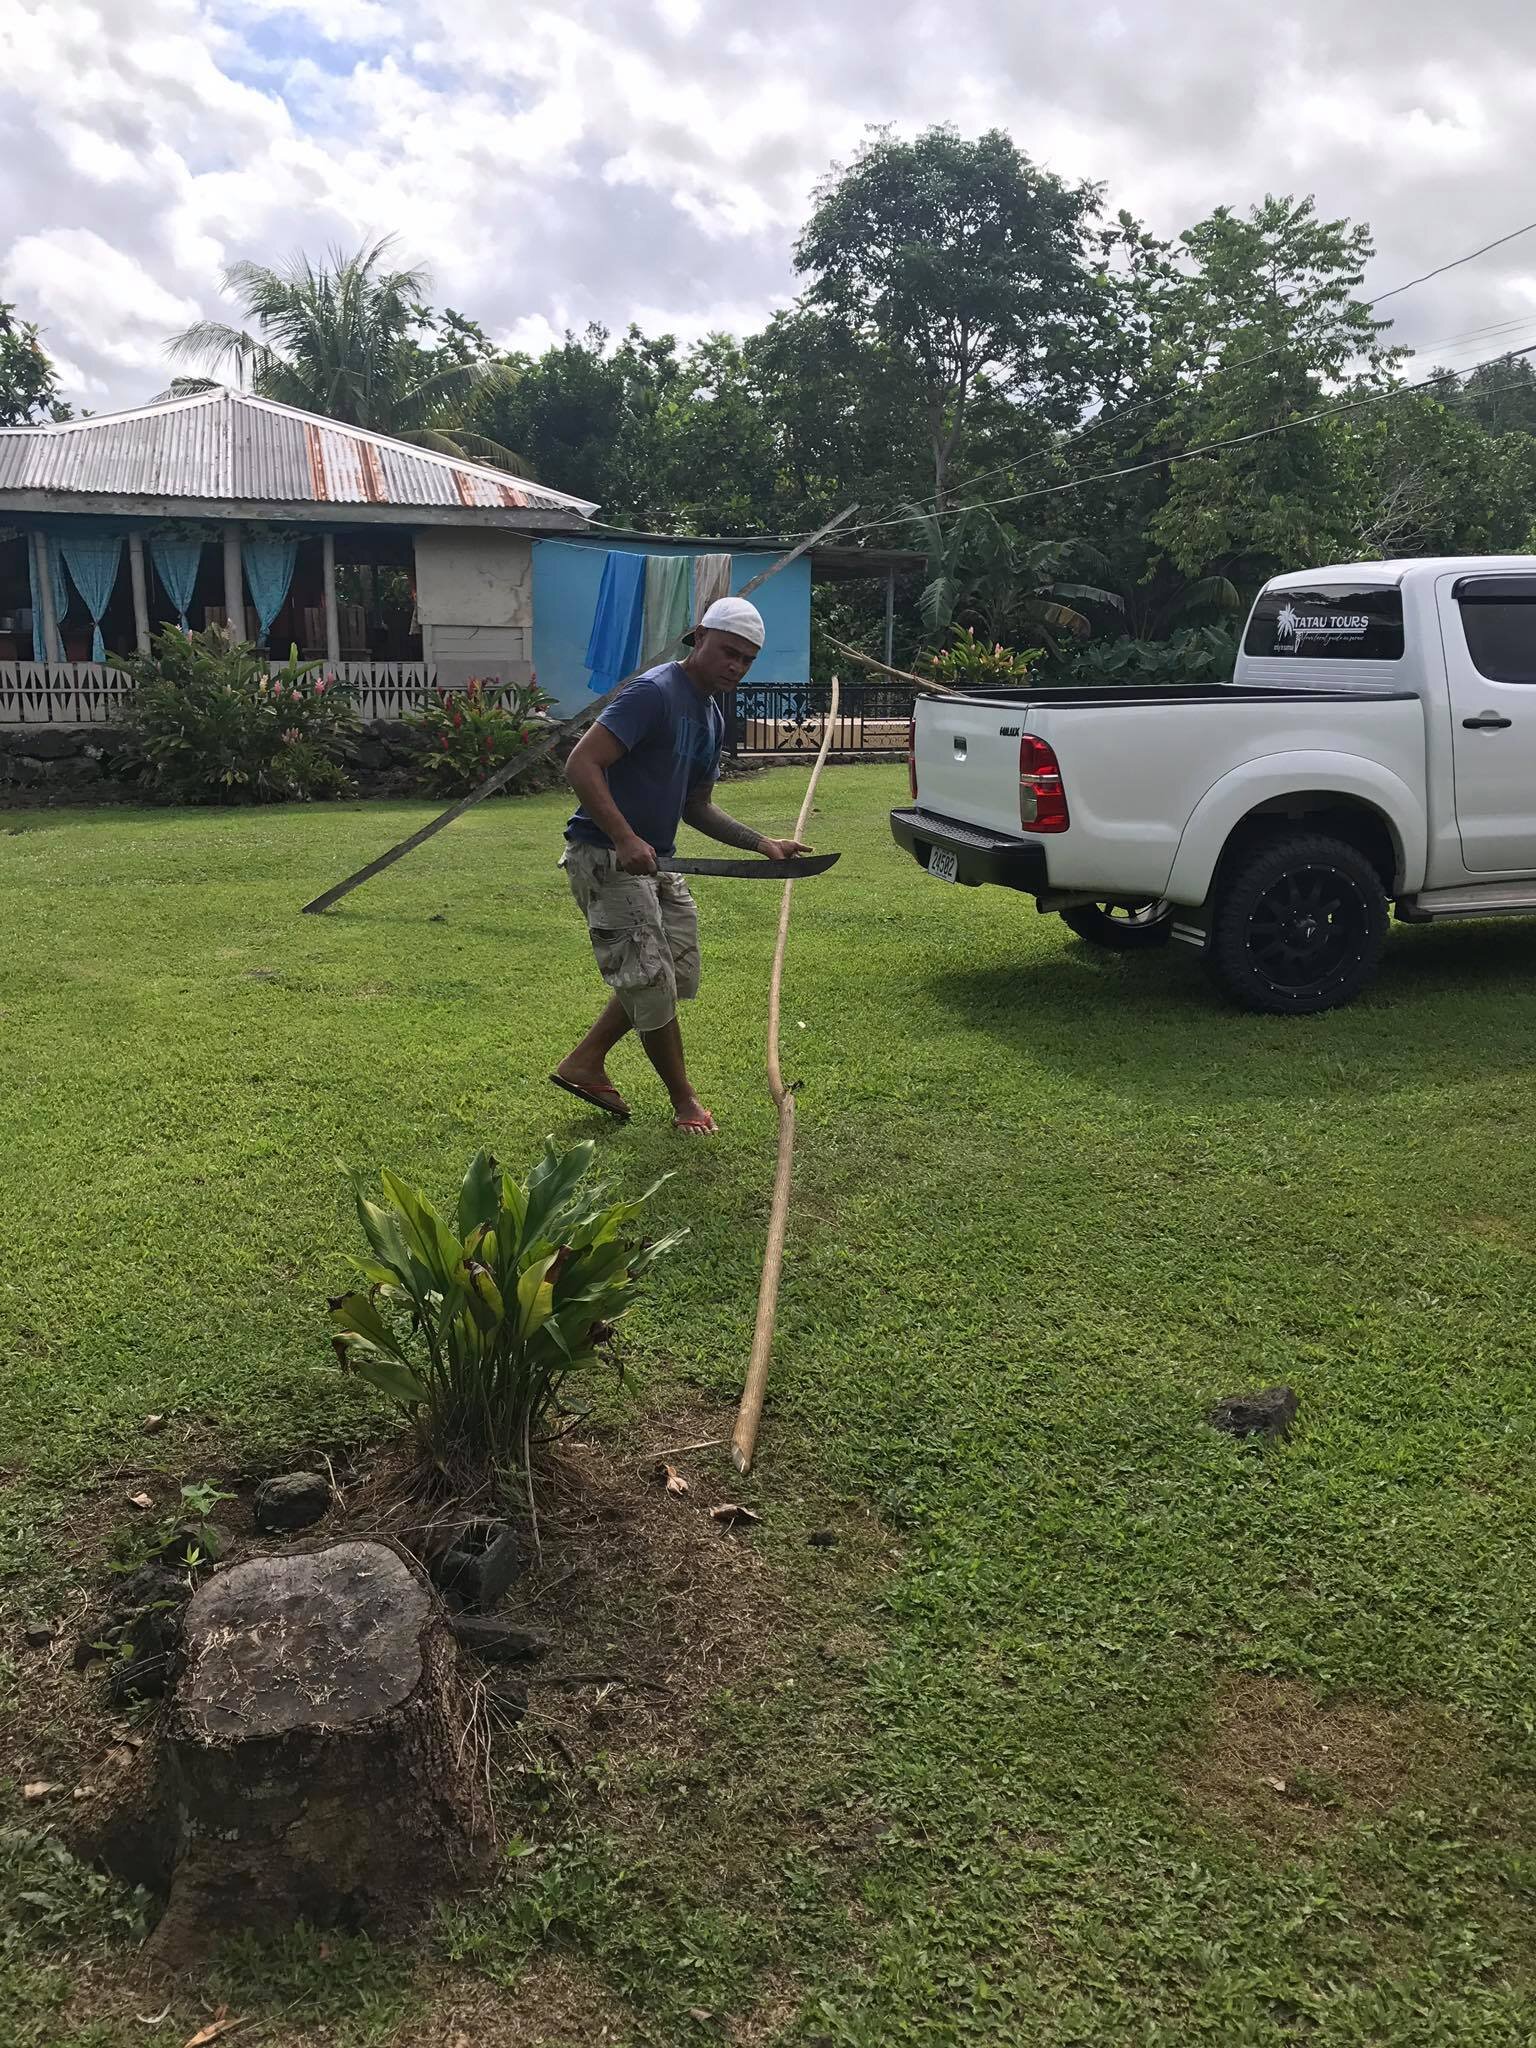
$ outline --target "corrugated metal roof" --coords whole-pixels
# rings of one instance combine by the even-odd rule
[[[261,504],[336,503],[400,508],[452,507],[542,509],[592,514],[595,504],[477,463],[459,460],[252,395],[221,389],[79,421],[0,429],[0,490]]]

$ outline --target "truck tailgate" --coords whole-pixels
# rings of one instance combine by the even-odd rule
[[[1000,705],[970,696],[919,700],[916,721],[916,765],[920,801],[926,810],[1005,834],[1016,834],[1020,831],[1018,738],[1028,705],[1021,697]]]

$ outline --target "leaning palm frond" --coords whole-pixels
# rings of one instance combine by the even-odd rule
[[[1232,613],[1242,611],[1243,603],[1241,593],[1228,577],[1212,575],[1197,580],[1183,590],[1171,610],[1172,616],[1179,616],[1200,609],[1209,609]]]
[[[1022,601],[1018,608],[1021,618],[1047,630],[1047,636],[1063,632],[1080,641],[1088,639],[1092,631],[1091,622],[1081,613],[1070,607],[1037,597],[1032,597]]]

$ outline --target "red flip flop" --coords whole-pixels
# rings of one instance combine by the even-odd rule
[[[551,1073],[548,1078],[553,1084],[591,1106],[621,1122],[628,1122],[632,1110],[615,1088],[605,1095],[587,1089],[564,1078],[556,1073]]]
[[[674,1118],[673,1125],[674,1129],[685,1134],[711,1137],[719,1135],[719,1126],[708,1111],[702,1117]]]

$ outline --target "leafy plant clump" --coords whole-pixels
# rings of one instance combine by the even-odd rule
[[[1031,672],[1044,651],[1037,648],[1018,650],[980,640],[971,626],[953,628],[950,646],[925,658],[925,672],[940,683],[959,688],[988,687],[1029,687],[1033,679]]]
[[[1183,628],[1164,642],[1129,638],[1094,642],[1071,653],[1049,680],[1070,684],[1145,684],[1153,687],[1230,681],[1238,652],[1236,633],[1220,626]]]
[[[270,674],[266,658],[250,645],[231,641],[220,628],[188,633],[169,625],[155,638],[150,655],[112,659],[135,684],[122,718],[123,743],[111,763],[117,776],[140,783],[150,796],[171,803],[242,803],[304,800],[344,794],[352,787],[339,759],[345,739],[358,721],[349,692],[319,671],[320,662],[301,662],[294,647],[282,668]]]
[[[425,772],[434,785],[453,792],[467,793],[508,762],[515,759],[548,733],[547,709],[555,700],[532,680],[525,685],[471,677],[463,691],[437,690],[436,698],[406,720],[425,740]]]
[[[661,1181],[632,1202],[614,1202],[589,1176],[597,1147],[588,1140],[563,1152],[547,1139],[543,1155],[524,1181],[515,1180],[483,1149],[469,1163],[450,1222],[422,1192],[384,1170],[382,1204],[357,1191],[357,1210],[373,1258],[355,1263],[367,1285],[329,1303],[339,1363],[409,1409],[426,1444],[438,1455],[467,1454],[499,1468],[527,1458],[531,1433],[545,1425],[569,1376],[593,1369],[617,1321],[636,1301],[641,1274],[685,1233],[646,1244],[632,1241],[628,1230]]]

